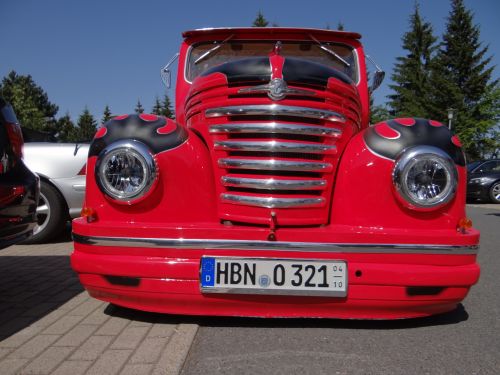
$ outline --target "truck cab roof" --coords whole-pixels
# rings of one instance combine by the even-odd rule
[[[357,40],[361,39],[361,34],[353,32],[348,32],[344,31],[308,28],[278,27],[267,27],[263,28],[257,27],[235,27],[233,28],[205,28],[186,31],[182,34],[185,39],[192,38],[206,38],[208,37],[215,38],[227,35],[235,34],[236,37],[241,36],[254,35],[261,39],[266,39],[270,37],[277,37],[296,36],[302,34],[305,36],[312,34],[317,38],[324,39],[334,38],[351,39]]]

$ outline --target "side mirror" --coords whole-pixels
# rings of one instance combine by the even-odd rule
[[[381,70],[377,70],[374,74],[373,78],[372,83],[370,86],[370,91],[372,92],[376,90],[382,83],[385,77],[385,72]]]
[[[385,71],[382,70],[369,55],[366,55],[367,60],[374,66],[376,70],[373,74],[373,78],[372,83],[369,88],[370,92],[372,92],[376,90],[382,83],[385,77]]]
[[[171,86],[171,74],[170,67],[175,61],[179,56],[179,53],[176,53],[166,65],[161,69],[160,73],[162,80],[168,90]]]

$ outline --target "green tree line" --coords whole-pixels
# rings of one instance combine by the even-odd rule
[[[470,159],[475,159],[498,155],[500,151],[500,87],[498,79],[493,79],[494,67],[490,65],[492,57],[488,55],[488,47],[480,42],[480,27],[474,24],[472,12],[465,7],[463,0],[450,0],[451,8],[446,23],[445,31],[441,38],[435,37],[432,25],[421,16],[418,1],[409,19],[409,29],[402,37],[403,56],[397,57],[391,77],[393,83],[389,86],[392,92],[387,98],[387,103],[380,106],[372,106],[371,119],[373,123],[392,117],[420,117],[434,119],[448,124],[448,114],[452,112],[451,128],[459,136]],[[12,71],[0,82],[0,92],[13,106],[23,126],[43,132],[54,134],[62,141],[89,140],[95,132],[98,122],[86,107],[75,124],[68,113],[57,119],[58,106],[49,101],[47,93],[35,83],[30,75],[24,76]],[[156,96],[151,112],[157,114],[175,118],[170,99],[167,94],[161,99]],[[258,27],[267,27],[269,23],[260,10],[251,26]],[[104,123],[113,116],[111,109],[106,104],[100,123]],[[138,98],[135,108],[136,113],[143,113],[145,109]],[[343,31],[344,25],[339,21],[338,29]]]
[[[105,105],[100,123],[85,106],[75,124],[68,112],[56,119],[57,113],[59,109],[57,105],[49,101],[47,93],[36,83],[30,75],[19,75],[13,70],[2,79],[0,86],[0,93],[4,99],[11,103],[23,128],[31,129],[46,134],[49,138],[54,138],[61,142],[90,141],[93,137],[99,125],[103,124],[114,117],[109,105]],[[166,93],[162,99],[156,98],[150,113],[175,118],[170,97]],[[144,109],[139,99],[135,109],[137,113],[143,113]]]
[[[500,87],[498,79],[492,79],[494,67],[490,65],[492,57],[487,55],[489,47],[481,45],[480,36],[480,27],[473,22],[473,13],[465,7],[463,0],[450,0],[451,8],[447,20],[445,32],[441,39],[435,36],[432,25],[421,17],[418,1],[409,19],[409,29],[402,37],[402,45],[405,55],[397,57],[391,77],[393,84],[389,85],[391,92],[385,105],[374,106],[371,98],[371,116],[370,120],[372,124],[393,117],[419,117],[433,119],[446,123],[459,137],[470,160],[500,156]],[[269,23],[260,10],[251,26],[258,27],[267,27]],[[340,21],[337,30],[344,30],[344,26]]]
[[[423,19],[417,3],[409,19],[409,30],[402,36],[402,47],[406,54],[397,58],[391,77],[393,82],[390,86],[392,92],[388,97],[388,104],[374,108],[372,115],[373,122],[391,117],[420,117],[438,120],[450,126],[453,132],[458,135],[470,160],[498,156],[500,152],[500,87],[498,79],[493,79],[494,66],[490,65],[492,57],[488,55],[488,46],[484,46],[480,40],[480,27],[473,22],[473,13],[465,7],[463,0],[451,0],[451,9],[447,18],[445,30],[441,40],[435,36],[431,24]]]

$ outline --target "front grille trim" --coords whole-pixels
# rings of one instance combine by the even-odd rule
[[[327,186],[327,181],[323,179],[299,179],[301,180],[296,179],[292,180],[288,179],[264,178],[251,178],[227,176],[222,176],[222,184],[227,187],[234,187],[255,189],[264,190],[322,190]]]
[[[292,198],[268,197],[250,196],[231,194],[223,193],[225,194],[221,194],[221,202],[226,203],[258,207],[271,208],[298,208],[296,207],[304,208],[323,207],[325,204],[325,198],[321,197],[302,197]]]
[[[263,105],[253,105],[231,106],[205,109],[205,116],[208,118],[213,118],[229,116],[284,116],[305,118],[335,122],[345,123],[346,119],[345,116],[337,112],[316,108],[293,106],[289,106],[274,104]]]
[[[218,141],[214,142],[215,148],[216,150],[235,151],[246,151],[269,152],[276,152],[293,153],[297,152],[301,153],[324,154],[336,154],[336,146],[318,143],[284,142],[272,140],[274,141]]]
[[[330,172],[333,167],[331,163],[321,162],[299,161],[291,161],[275,159],[249,159],[227,158],[218,159],[218,166],[222,168],[234,169],[255,170],[278,171],[314,172]]]
[[[320,126],[272,122],[265,122],[261,123],[229,123],[225,124],[211,125],[209,131],[211,134],[244,133],[254,133],[277,134],[295,134],[306,135],[323,136],[339,138],[342,134],[342,131],[338,129]]]

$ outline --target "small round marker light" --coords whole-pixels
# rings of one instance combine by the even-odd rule
[[[83,207],[81,211],[81,217],[87,218],[86,219],[87,223],[91,223],[97,221],[97,214],[95,210],[93,208],[89,207]]]
[[[472,220],[466,217],[462,217],[458,222],[457,227],[457,231],[461,233],[464,233],[468,230],[472,228]]]

